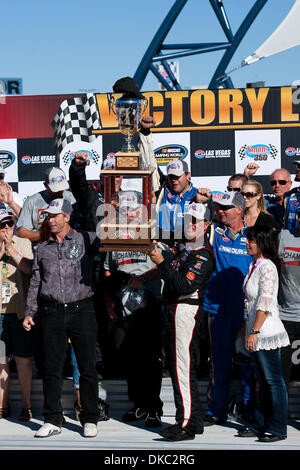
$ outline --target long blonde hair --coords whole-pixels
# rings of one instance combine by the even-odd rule
[[[263,187],[262,187],[261,183],[256,180],[249,180],[243,184],[242,191],[244,190],[244,186],[249,185],[250,185],[255,187],[255,191],[257,194],[261,194],[261,198],[257,201],[259,212],[266,213],[264,214],[269,214],[267,210],[266,209],[263,191]]]

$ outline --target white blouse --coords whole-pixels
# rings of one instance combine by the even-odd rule
[[[254,350],[257,351],[262,349],[265,350],[275,349],[286,346],[290,344],[288,335],[279,317],[279,313],[277,300],[278,288],[278,273],[275,265],[271,260],[264,258],[259,258],[251,275],[250,274],[253,267],[253,263],[251,263],[248,273],[245,278],[244,283],[244,289],[247,306],[246,331],[246,337],[249,335],[256,318],[256,312],[260,310],[268,313],[264,322],[260,329],[260,333],[257,335],[257,339]]]

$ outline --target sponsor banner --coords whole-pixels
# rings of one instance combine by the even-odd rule
[[[190,161],[190,132],[185,132],[179,133],[175,132],[173,133],[157,133],[153,134],[154,156],[155,154],[156,161],[163,173],[166,174],[166,166],[171,162],[178,159],[184,159],[187,163],[191,170]]]
[[[288,169],[293,175],[296,171],[296,167],[293,161],[296,160],[300,160],[300,134],[299,129],[295,128],[287,128],[281,130],[281,157],[282,167]]]
[[[45,187],[42,181],[34,181],[30,182],[25,182],[19,183],[18,188],[18,193],[20,197],[24,200],[29,196],[44,190],[46,188]]]
[[[227,185],[229,177],[225,176],[207,177],[192,176],[192,181],[195,186],[199,188],[207,188],[211,190],[213,196],[213,200],[221,198],[226,190]]]
[[[102,159],[102,136],[98,136],[96,140],[92,143],[84,142],[80,142],[76,141],[66,145],[63,149],[60,155],[59,162],[60,168],[64,170],[68,179],[69,169],[71,163],[77,152],[84,152],[87,156],[86,176],[88,180],[93,180],[98,177],[101,169]]]
[[[59,166],[58,159],[55,154],[55,149],[53,139],[49,138],[43,139],[18,139],[17,143],[18,155],[18,175],[19,181],[43,181],[47,169],[54,166]]]
[[[6,173],[5,178],[6,182],[18,182],[18,169],[17,146],[17,139],[0,139],[0,160]]]
[[[281,157],[280,153],[281,146],[280,129],[270,130],[255,130],[235,131],[235,161],[236,173],[243,173],[244,169],[247,164],[255,162],[259,165],[259,168],[255,175],[270,175],[274,169],[281,167]]]
[[[234,141],[234,131],[230,130],[221,130],[219,131],[213,131],[191,132],[191,167],[193,175],[198,175],[217,176],[221,174],[225,176],[229,176],[235,173],[235,160],[234,156],[235,152]]]

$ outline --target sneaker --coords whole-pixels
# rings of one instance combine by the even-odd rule
[[[97,425],[94,423],[85,423],[83,427],[83,433],[84,437],[90,438],[92,437],[96,437],[98,432]]]
[[[124,414],[122,418],[124,420],[122,421],[129,422],[138,421],[144,419],[146,419],[147,415],[147,412],[144,410],[140,408],[133,408],[133,409]]]
[[[156,412],[149,412],[146,417],[145,424],[145,426],[149,428],[160,427],[162,424],[160,415]]]
[[[286,439],[283,437],[277,436],[267,432],[264,433],[264,434],[258,437],[258,441],[260,442],[264,442],[266,443],[271,442],[275,442]]]
[[[195,434],[189,432],[182,428],[179,424],[175,424],[159,432],[159,435],[166,439],[166,440],[173,441],[193,440],[195,438]]]
[[[214,416],[208,413],[204,416],[203,420],[203,424],[205,427],[213,425],[220,425],[226,422],[228,420],[224,419],[221,419]]]
[[[50,437],[52,435],[61,433],[61,427],[59,427],[50,423],[44,423],[40,428],[35,434],[35,437],[42,438]]]

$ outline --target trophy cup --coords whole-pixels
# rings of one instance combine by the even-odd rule
[[[140,99],[132,97],[126,97],[126,93],[122,97],[116,100],[112,97],[110,101],[110,106],[118,121],[120,131],[125,137],[126,142],[124,144],[121,151],[125,153],[137,152],[132,142],[132,138],[134,134],[138,132],[139,128],[140,119],[143,115],[148,105],[148,100],[144,97]]]
[[[99,236],[103,247],[99,251],[141,251],[148,252],[152,245],[151,232],[154,221],[151,220],[152,175],[156,168],[140,168],[139,153],[134,147],[132,140],[133,135],[138,132],[140,125],[140,120],[148,105],[148,100],[141,94],[135,81],[130,77],[126,77],[117,81],[113,87],[114,93],[124,93],[121,97],[116,100],[112,97],[110,101],[110,106],[118,121],[120,131],[125,137],[126,141],[121,150],[115,154],[115,165],[111,168],[104,168],[101,173],[104,179],[104,196],[106,211],[106,217],[100,224],[100,231]],[[136,203],[137,198],[137,191],[120,191],[115,194],[115,179],[119,175],[131,180],[136,178],[141,183],[140,204]],[[132,220],[122,217],[115,209],[125,204],[128,209],[132,218],[137,205],[142,207],[139,217]],[[137,182],[132,184],[135,190],[138,186]]]

